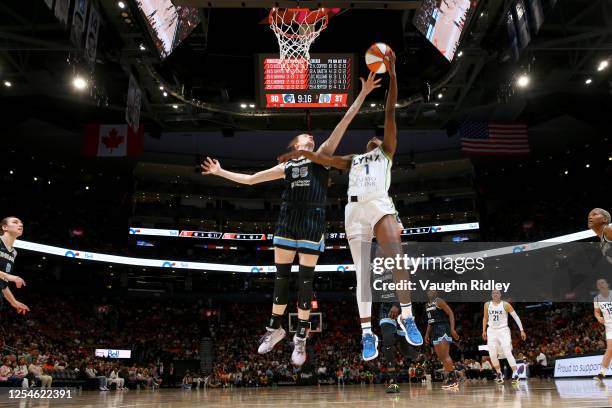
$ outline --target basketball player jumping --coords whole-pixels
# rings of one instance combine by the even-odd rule
[[[426,310],[428,322],[425,338],[427,344],[431,338],[435,352],[443,366],[444,372],[446,379],[442,387],[444,389],[452,389],[458,387],[458,381],[455,374],[454,365],[453,361],[449,353],[450,344],[453,340],[458,340],[459,336],[455,330],[455,320],[453,311],[445,301],[437,296],[436,290],[427,290],[428,301],[426,306]]]
[[[279,157],[279,161],[283,162],[302,157],[322,165],[349,171],[348,203],[345,209],[345,228],[356,270],[357,282],[356,293],[362,329],[362,356],[365,361],[375,359],[378,355],[378,337],[372,333],[371,324],[370,252],[374,234],[384,257],[393,258],[398,255],[402,256],[401,238],[397,215],[394,205],[388,194],[392,161],[397,145],[397,130],[395,120],[395,108],[397,101],[397,78],[395,68],[395,54],[389,56],[389,71],[390,81],[385,110],[384,141],[375,137],[368,141],[365,154],[341,156],[330,156],[320,151],[297,150]],[[400,302],[401,313],[397,319],[400,328],[405,332],[408,343],[414,346],[423,344],[423,338],[416,325],[412,313],[410,290],[396,292]],[[406,269],[393,268],[393,278],[395,282],[409,282],[410,274]]]
[[[606,351],[602,359],[600,371],[594,379],[601,381],[605,378],[607,369],[608,369],[612,360],[612,294],[609,290],[609,286],[607,280],[603,278],[597,280],[597,289],[599,290],[599,294],[594,299],[594,315],[597,321],[605,326],[606,347]]]
[[[16,300],[8,286],[8,282],[14,282],[18,289],[26,285],[23,279],[11,273],[13,269],[17,252],[14,248],[14,241],[23,234],[23,223],[17,217],[5,217],[0,222],[1,233],[0,238],[0,288],[5,299],[16,309],[19,314],[26,314],[30,309],[24,304]],[[2,302],[2,298],[0,296],[0,306]]]
[[[250,185],[285,178],[285,184],[279,218],[274,236],[274,251],[276,270],[273,305],[271,318],[265,334],[261,339],[258,351],[261,354],[267,353],[287,335],[280,324],[288,302],[291,267],[297,251],[299,258],[298,322],[291,362],[300,367],[306,359],[306,343],[313,289],[313,274],[320,254],[324,249],[325,210],[329,173],[329,168],[316,163],[307,158],[296,159],[251,175],[236,173],[222,169],[218,161],[208,157],[201,165],[202,174],[219,176],[238,183]],[[329,155],[334,153],[345,132],[369,93],[380,86],[380,79],[375,79],[375,74],[370,74],[366,80],[361,79],[362,89],[352,105],[326,141],[318,148],[317,153]],[[301,134],[290,140],[289,149],[313,152],[315,147],[313,136],[308,134]]]
[[[512,352],[511,332],[508,326],[508,313],[512,316],[520,331],[521,339],[526,341],[526,335],[520,319],[518,315],[510,303],[501,300],[501,292],[495,289],[492,293],[492,300],[485,303],[484,308],[482,327],[482,337],[487,343],[488,349],[492,364],[497,373],[495,381],[499,384],[503,383],[504,379],[502,374],[498,356],[500,350],[507,360],[512,370],[512,384],[518,384],[519,380],[519,372],[517,372],[517,364]]]

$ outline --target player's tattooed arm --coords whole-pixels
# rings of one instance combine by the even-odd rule
[[[337,125],[327,140],[321,144],[317,152],[329,155],[333,155],[336,149],[350,124],[359,111],[368,94],[372,92],[375,89],[380,87],[381,78],[377,79],[375,74],[371,72],[368,76],[367,80],[360,78],[362,87],[361,91],[351,106]]]
[[[284,165],[279,164],[269,169],[252,174],[245,174],[228,171],[222,168],[218,160],[207,157],[201,164],[201,173],[204,175],[215,175],[242,184],[251,185],[274,180],[284,178]]]
[[[335,168],[341,170],[346,170],[350,169],[352,159],[352,155],[340,156],[332,156],[320,153],[321,152],[313,152],[305,150],[294,150],[278,157],[278,162],[283,163],[289,160],[296,159],[303,157],[323,166]]]

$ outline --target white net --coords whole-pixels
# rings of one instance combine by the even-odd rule
[[[279,44],[281,67],[284,71],[292,74],[301,73],[307,70],[310,60],[309,50],[312,43],[326,27],[328,22],[328,14],[326,10],[321,8],[316,10],[304,9],[279,9],[275,8],[271,10],[269,17],[270,26],[277,38]]]

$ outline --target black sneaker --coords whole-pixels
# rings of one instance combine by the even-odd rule
[[[400,391],[400,389],[398,385],[394,383],[392,384],[391,384],[387,387],[385,392],[388,393],[399,393]]]
[[[504,382],[504,381],[503,377],[501,373],[497,373],[495,378],[495,382],[498,384],[503,384]]]
[[[593,378],[593,379],[598,381],[603,382],[604,378],[605,380],[605,375],[600,373],[598,374],[594,377]]]

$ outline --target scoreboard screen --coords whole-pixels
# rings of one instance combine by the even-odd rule
[[[326,109],[348,108],[353,103],[356,77],[356,60],[354,54],[311,54],[310,65],[301,73],[292,73],[284,71],[281,66],[278,54],[259,54],[257,58],[257,95],[260,108],[269,109],[309,109],[313,108]]]

